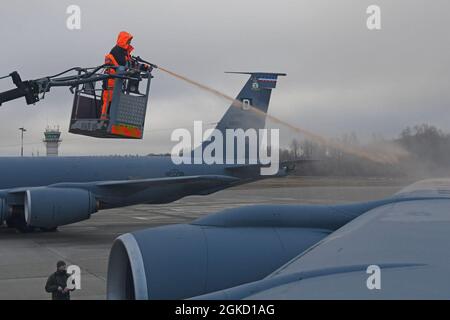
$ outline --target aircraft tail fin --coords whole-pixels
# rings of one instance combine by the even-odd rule
[[[228,129],[234,130],[241,129],[245,132],[249,129],[253,129],[257,131],[265,128],[266,117],[269,105],[272,89],[276,88],[276,84],[279,76],[284,76],[287,74],[281,73],[253,72],[229,72],[227,73],[244,74],[250,75],[249,79],[239,93],[236,98],[241,104],[232,103],[222,118],[218,123],[215,129],[221,133],[225,137]],[[212,140],[205,140],[201,145],[192,151],[193,157],[198,157],[205,148],[212,143]],[[249,151],[249,140],[244,141],[246,150],[244,155],[239,158],[247,160],[254,157],[250,156]],[[223,159],[225,163],[225,158],[229,158],[232,156],[226,154],[228,140],[224,139],[222,147]],[[237,159],[238,155],[237,148],[238,145],[236,136],[234,138],[234,152],[233,159]],[[256,137],[256,151],[260,146],[259,137]],[[253,110],[256,109],[261,112]]]
[[[216,129],[220,130],[224,135],[226,129],[241,129],[245,130],[252,128],[257,130],[265,127],[266,114],[269,106],[272,89],[276,88],[276,84],[279,76],[284,76],[287,74],[281,73],[251,72],[228,72],[226,73],[241,74],[248,74],[250,77],[235,99],[241,101],[243,105],[239,106],[231,105],[217,125]],[[254,112],[250,106],[263,112],[265,114]]]

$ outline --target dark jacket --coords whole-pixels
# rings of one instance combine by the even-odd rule
[[[58,272],[58,271],[49,276],[45,288],[46,292],[48,292],[52,294],[52,300],[70,300],[70,292],[68,291],[69,292],[58,291],[58,287],[61,287],[62,289],[66,288],[67,284],[67,280],[70,276],[67,272],[62,273]]]
[[[130,58],[129,57],[127,50],[123,48],[116,45],[110,52],[114,57],[118,64],[118,65],[122,66],[126,66],[126,65]]]

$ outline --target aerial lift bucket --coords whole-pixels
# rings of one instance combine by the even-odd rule
[[[69,129],[70,133],[100,138],[142,139],[143,135],[147,105],[151,81],[153,77],[149,71],[141,71],[139,79],[128,79],[116,78],[111,102],[109,110],[109,116],[107,120],[100,120],[102,104],[102,88],[99,82],[81,84],[77,86],[75,91],[71,119]],[[115,73],[119,76],[124,73],[126,69],[120,66]],[[139,92],[139,87],[141,84],[145,86],[144,94]]]

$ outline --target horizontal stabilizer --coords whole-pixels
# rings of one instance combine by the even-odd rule
[[[256,89],[272,89],[276,88],[276,84],[277,82],[278,76],[285,76],[288,74],[284,73],[280,73],[258,72],[226,72],[224,73],[235,74],[240,74],[251,75],[250,80],[252,84],[252,88],[255,90]]]

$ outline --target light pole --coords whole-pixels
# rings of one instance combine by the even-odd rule
[[[22,127],[18,129],[21,131],[21,157],[23,157],[23,144],[24,132],[28,131],[23,127]]]

